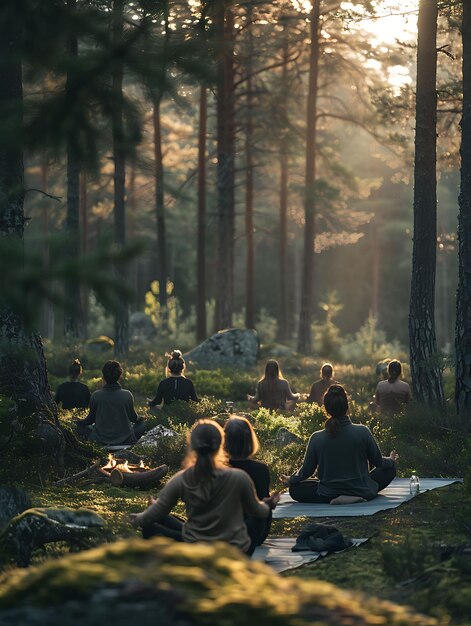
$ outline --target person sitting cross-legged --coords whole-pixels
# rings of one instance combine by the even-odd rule
[[[368,427],[360,424],[353,424],[348,416],[348,403],[347,394],[341,385],[332,385],[324,396],[324,404],[328,417],[323,430],[313,433],[309,441],[302,466],[299,471],[291,476],[282,475],[281,480],[289,489],[291,497],[299,502],[341,504],[348,504],[372,499],[394,479],[396,472],[397,453],[393,450],[388,457],[383,457],[378,445]],[[311,478],[317,469],[318,480]],[[375,467],[370,473],[369,465]]]
[[[188,402],[190,401],[199,401],[192,381],[184,376],[185,364],[182,354],[180,350],[173,350],[172,354],[168,355],[167,372],[168,376],[160,382],[155,397],[148,400],[148,406],[161,408],[165,405],[168,405],[177,400]]]
[[[411,391],[408,383],[402,380],[402,365],[400,361],[396,360],[392,360],[388,365],[387,371],[388,375],[387,379],[379,382],[376,389],[375,396],[375,401],[382,414],[388,416],[393,416],[400,412],[407,403],[411,401]]]
[[[292,392],[288,381],[284,379],[278,362],[273,359],[269,359],[266,364],[264,376],[258,382],[256,388],[256,392],[254,396],[250,395],[246,396],[252,409],[260,406],[270,410],[293,410],[295,405],[300,399],[300,394]]]
[[[89,416],[82,420],[77,420],[77,429],[78,435],[105,446],[126,445],[135,443],[145,432],[145,421],[136,414],[132,392],[122,388],[119,382],[123,371],[119,361],[107,361],[104,365],[102,370],[104,383],[102,389],[96,391],[91,395]]]
[[[147,509],[141,513],[129,515],[130,521],[136,527],[141,527],[144,539],[158,534],[191,543],[198,542],[224,541],[237,547],[243,552],[252,555],[257,543],[249,534],[244,518],[250,516],[266,519],[279,501],[279,493],[260,501],[256,495],[253,482],[246,472],[226,466],[224,456],[224,431],[214,420],[199,420],[192,429],[189,440],[189,452],[184,464],[185,468],[169,480],[160,492],[158,499],[149,498]],[[180,499],[186,504],[187,522],[169,514]]]

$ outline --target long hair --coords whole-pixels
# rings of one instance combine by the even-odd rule
[[[223,450],[224,438],[224,432],[220,425],[213,420],[207,419],[201,419],[196,422],[191,431],[189,437],[189,451],[183,465],[186,468],[192,468],[193,478],[196,483],[205,482],[210,480],[214,473],[215,469],[224,465],[224,454]]]
[[[401,377],[402,373],[402,366],[400,361],[398,360],[392,360],[388,365],[388,380],[390,383],[394,382]]]
[[[264,377],[258,382],[265,381],[275,381],[282,378],[282,374],[278,361],[271,359],[267,361],[265,368]]]
[[[230,458],[237,459],[247,459],[253,456],[259,448],[259,440],[252,426],[247,418],[235,415],[230,417],[225,424],[224,428],[225,438],[225,450]]]
[[[325,428],[331,437],[336,437],[340,431],[340,418],[344,417],[348,412],[348,399],[345,390],[341,385],[335,384],[330,387],[324,396],[324,406],[329,416],[325,423]]]
[[[165,354],[168,358],[167,367],[167,371],[171,373],[171,374],[180,375],[183,371],[185,367],[185,362],[182,355],[181,351],[177,349],[174,349],[171,354]]]

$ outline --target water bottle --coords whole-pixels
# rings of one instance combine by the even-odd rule
[[[418,475],[414,472],[411,476],[410,481],[410,494],[412,498],[420,493],[420,483]]]
[[[234,405],[234,402],[232,401],[226,401],[226,410],[230,415],[233,411]]]

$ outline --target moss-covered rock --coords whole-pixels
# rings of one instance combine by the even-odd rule
[[[179,544],[160,538],[149,541],[135,540],[112,544],[52,561],[28,571],[15,570],[0,590],[0,625],[18,623],[27,626],[37,623],[86,625],[102,625],[104,620],[112,621],[114,626],[128,626],[132,620],[139,620],[139,626],[163,625],[180,626],[194,625],[219,626],[247,623],[262,626],[358,626],[362,625],[429,626],[436,624],[435,620],[413,614],[403,607],[343,591],[328,583],[279,577],[265,565],[249,561],[235,549],[223,544]]]
[[[104,520],[94,512],[86,509],[55,508],[35,508],[27,510],[13,518],[0,533],[0,561],[14,560],[20,566],[25,567],[29,564],[33,550],[53,542],[67,542],[72,546],[81,547],[84,543],[105,526]]]

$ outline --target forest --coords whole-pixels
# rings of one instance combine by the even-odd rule
[[[240,624],[241,618],[275,624],[471,625],[471,227],[471,3],[463,0],[3,0],[0,19],[0,625],[130,623],[175,625]],[[366,542],[315,561],[272,570],[274,561],[242,546],[247,536],[255,547],[246,500],[240,543],[224,529],[207,539],[197,532],[201,507],[190,503],[197,484],[208,499],[219,472],[235,479],[246,468],[259,507],[269,509],[268,551],[319,523]],[[318,450],[309,472],[309,451],[322,436],[343,437],[346,423],[363,429],[379,452],[362,459],[375,494],[327,486],[327,462]],[[234,418],[255,434],[251,453],[230,453],[229,434]],[[243,461],[265,466],[269,477],[264,496]],[[172,514],[163,508],[183,469],[188,478]],[[295,486],[315,479],[320,500],[298,500]],[[387,498],[405,485],[400,506],[380,505]],[[394,475],[378,487],[373,473],[393,467]],[[321,513],[322,497],[347,499]],[[151,515],[167,529],[146,534]],[[168,533],[166,517],[177,521],[179,539]],[[198,461],[209,454],[212,469],[206,475]],[[116,434],[121,410],[128,438]],[[102,411],[114,412],[106,436]],[[286,512],[293,502],[302,507],[292,516]],[[389,406],[381,393],[394,389]],[[361,512],[376,501],[377,513]],[[235,524],[236,511],[225,524]]]

